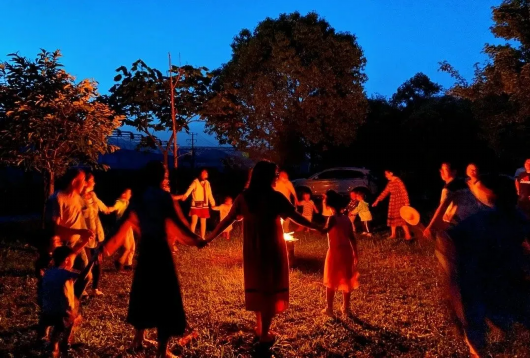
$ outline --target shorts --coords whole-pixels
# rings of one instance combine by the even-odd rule
[[[190,211],[190,216],[197,216],[200,218],[208,219],[210,216],[209,208],[206,207],[202,208],[194,208],[192,207]]]

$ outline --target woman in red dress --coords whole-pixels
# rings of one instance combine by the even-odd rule
[[[387,221],[387,225],[391,228],[391,239],[396,239],[396,227],[401,226],[405,233],[405,240],[410,240],[411,237],[409,229],[405,221],[400,217],[400,209],[404,206],[409,206],[409,197],[405,186],[401,179],[396,176],[393,171],[387,170],[385,172],[385,176],[389,182],[388,183],[385,189],[379,196],[373,204],[373,207],[377,206],[379,202],[383,200],[388,196],[390,196]]]
[[[273,163],[261,161],[254,168],[248,189],[237,197],[229,213],[208,237],[207,241],[211,241],[218,236],[239,217],[243,217],[243,260],[245,295],[245,305],[247,310],[256,312],[257,325],[256,331],[261,343],[271,343],[275,337],[269,330],[274,315],[282,312],[288,308],[289,300],[289,266],[286,245],[283,235],[281,220],[289,218],[297,223],[306,227],[315,229],[318,227],[300,215],[284,195],[274,190],[273,186],[277,176],[277,166]]]

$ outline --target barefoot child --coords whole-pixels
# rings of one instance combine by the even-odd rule
[[[44,274],[42,281],[42,285],[39,294],[42,298],[42,308],[40,320],[41,324],[47,327],[51,327],[51,331],[50,342],[54,357],[58,357],[61,352],[66,353],[72,341],[74,330],[81,320],[79,299],[85,288],[88,282],[88,275],[94,264],[95,258],[91,259],[88,265],[80,274],[73,271],[74,262],[78,253],[83,250],[90,237],[83,237],[74,247],[61,246],[55,249],[52,255],[53,263],[53,267],[47,270]],[[64,337],[59,344],[61,333]]]
[[[299,202],[302,209],[302,216],[308,220],[310,222],[312,222],[313,213],[317,213],[318,215],[318,209],[317,209],[315,204],[311,199],[311,194],[306,192],[302,196],[303,200]],[[300,231],[305,229],[304,228],[300,226],[298,230],[296,231]],[[309,232],[309,229],[305,228],[306,232]]]
[[[233,200],[229,195],[225,199],[224,203],[218,206],[213,207],[212,209],[216,211],[220,211],[220,219],[221,221],[227,216],[231,209],[232,208]],[[222,234],[223,237],[228,240],[230,239],[230,233],[233,229],[233,225],[230,225]]]
[[[324,271],[324,284],[326,287],[327,307],[321,312],[329,316],[333,316],[333,303],[335,291],[338,290],[343,292],[343,297],[342,314],[346,316],[350,314],[350,301],[351,291],[359,286],[358,280],[359,274],[357,270],[358,253],[352,225],[348,217],[340,213],[344,207],[341,196],[333,191],[328,191],[327,196],[327,204],[334,211],[334,215],[330,219],[328,229],[328,244],[329,246],[326,257]]]
[[[365,200],[366,196],[364,192],[358,191],[356,194],[356,199],[358,203],[355,209],[350,213],[354,217],[359,216],[361,221],[363,225],[363,230],[367,236],[372,236],[370,228],[370,224],[372,220],[372,215],[369,208],[369,204]]]

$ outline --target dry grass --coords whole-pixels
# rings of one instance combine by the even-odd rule
[[[199,338],[185,347],[174,345],[173,352],[186,357],[243,357],[267,355],[278,357],[334,357],[345,356],[368,357],[455,357],[467,355],[467,349],[448,321],[432,246],[427,243],[409,245],[390,241],[382,238],[360,239],[360,257],[361,287],[352,296],[352,309],[354,317],[350,319],[330,319],[320,314],[325,301],[322,279],[323,261],[327,247],[326,239],[316,234],[308,235],[302,234],[296,249],[297,260],[291,274],[291,305],[287,313],[277,316],[273,329],[281,334],[269,353],[259,350],[251,331],[254,324],[253,314],[244,310],[242,275],[241,242],[237,237],[229,241],[219,238],[210,246],[200,251],[194,248],[181,247],[177,257],[185,306],[190,326],[199,333]],[[2,244],[0,254],[0,356],[29,357],[42,355],[42,347],[35,342],[34,326],[37,321],[37,307],[35,301],[35,283],[31,267],[35,253],[20,243],[10,241]],[[125,323],[131,274],[115,273],[107,260],[101,286],[106,296],[88,299],[84,305],[84,321],[76,336],[77,345],[71,355],[80,357],[113,356],[130,356],[126,349],[131,340],[132,328]],[[530,334],[523,330],[518,330],[508,338],[492,335],[491,355],[509,357],[530,357]],[[155,352],[151,348],[144,356],[151,356]],[[337,296],[336,308],[341,305]]]

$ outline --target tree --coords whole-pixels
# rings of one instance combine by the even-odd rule
[[[173,141],[182,129],[188,131],[191,122],[202,120],[201,114],[202,108],[209,94],[209,89],[211,78],[207,68],[203,67],[184,66],[180,67],[172,66],[173,80],[175,84],[173,97],[176,110],[176,127],[169,140],[165,146],[157,137],[157,133],[173,129],[173,125],[171,109],[171,94],[170,77],[165,75],[160,71],[150,67],[141,60],[136,60],[128,70],[124,65],[115,70],[119,73],[114,78],[116,83],[110,90],[110,94],[106,100],[116,112],[126,116],[125,124],[135,127],[140,132],[147,136],[142,137],[141,147],[157,148],[163,153],[166,166],[168,165],[168,155]],[[178,153],[173,153],[175,157]]]
[[[78,82],[64,70],[59,62],[61,55],[58,50],[52,53],[42,50],[34,62],[17,54],[9,54],[10,61],[0,64],[0,159],[3,164],[23,167],[28,170],[34,170],[43,173],[46,197],[54,191],[54,179],[65,172],[69,166],[81,164],[97,165],[99,155],[115,150],[117,148],[108,144],[107,138],[115,128],[119,127],[123,118],[117,115],[106,105],[96,100],[98,96],[96,82],[86,79]]]
[[[268,18],[260,23],[253,32],[243,28],[232,44],[232,59],[215,72],[212,97],[207,104],[203,115],[207,117],[207,130],[216,136],[221,143],[229,143],[240,149],[267,155],[282,163],[288,153],[282,149],[290,142],[301,148],[297,151],[304,156],[311,152],[311,147],[325,148],[326,144],[349,144],[355,137],[357,129],[365,118],[367,105],[363,87],[366,77],[363,71],[366,61],[354,35],[335,31],[329,24],[314,12],[302,17],[299,13],[281,14],[277,19]],[[296,143],[292,141],[292,137],[297,138]]]
[[[392,104],[401,108],[406,107],[410,107],[414,104],[418,104],[423,101],[431,98],[439,94],[442,90],[442,86],[431,81],[429,77],[422,73],[418,73],[400,86],[392,97]]]
[[[530,139],[530,6],[528,0],[505,0],[498,6],[493,8],[493,16],[494,24],[490,29],[496,38],[502,39],[506,42],[496,45],[486,44],[484,50],[488,58],[484,65],[476,65],[474,79],[470,84],[447,62],[441,63],[441,69],[452,75],[456,81],[449,93],[472,101],[475,115],[481,122],[481,133],[495,151],[498,157],[510,161],[516,160],[520,162],[523,158],[527,158],[528,154],[520,150],[526,147]]]

